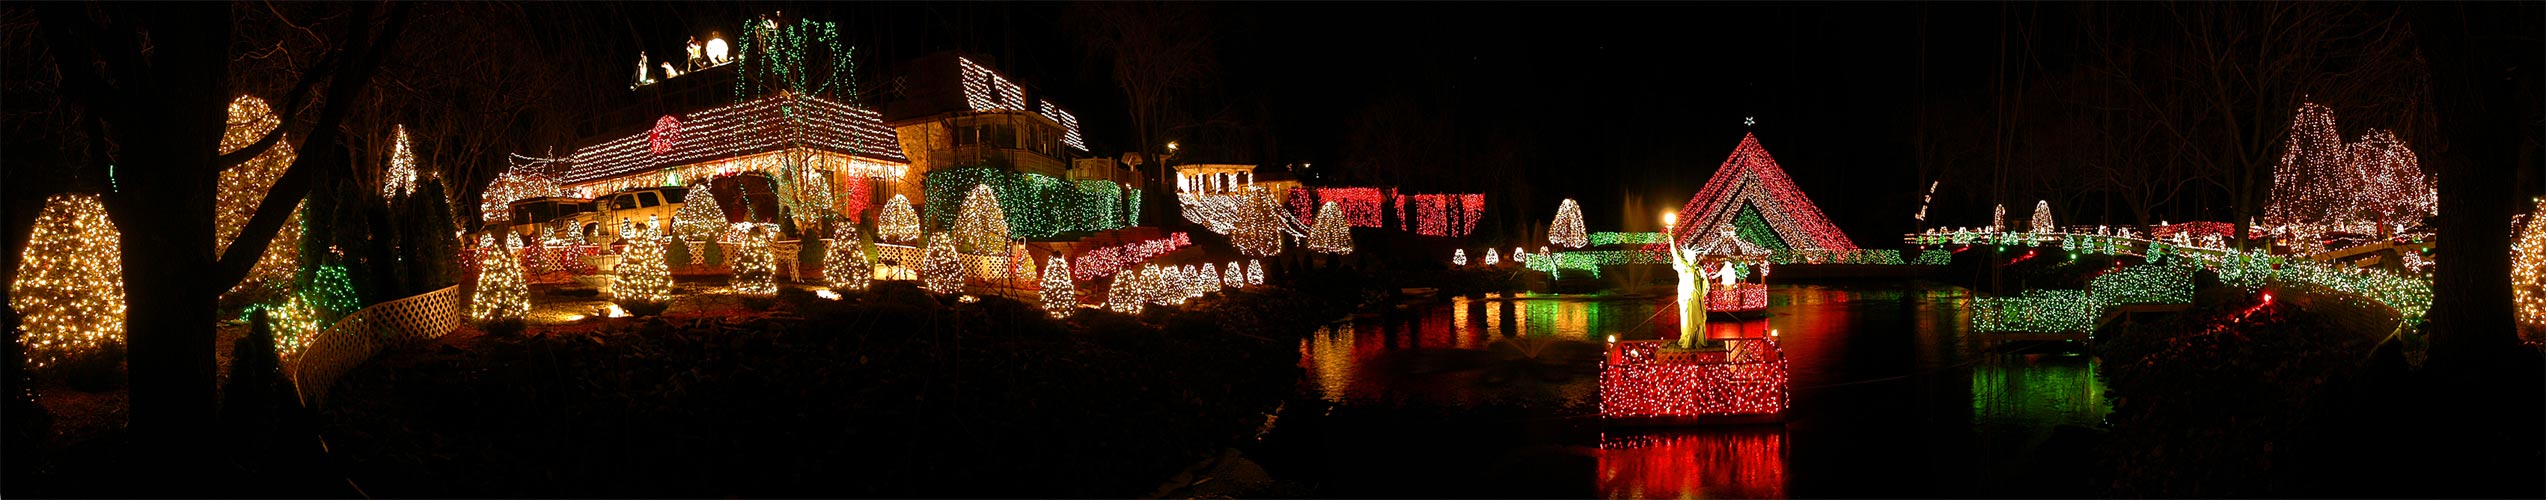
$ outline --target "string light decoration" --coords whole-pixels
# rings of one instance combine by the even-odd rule
[[[1318,206],[1315,191],[1309,188],[1301,187],[1293,187],[1286,191],[1285,199],[1291,210],[1296,216],[1296,222],[1305,225],[1313,223]]]
[[[826,285],[835,290],[865,290],[873,276],[866,252],[860,247],[856,231],[853,227],[843,225],[837,231],[834,238],[825,243],[824,274]]]
[[[1500,263],[1500,258],[1497,250],[1489,247],[1483,259],[1483,265],[1488,266],[1494,266]]]
[[[999,111],[1003,110],[1028,111],[1021,86],[1011,82],[998,73],[967,58],[958,57],[965,97],[970,108],[975,111]]]
[[[2002,204],[1997,204],[1994,209],[1992,223],[1990,227],[1990,232],[2004,232],[2010,227],[2005,224],[2006,212],[2006,207]]]
[[[292,143],[286,135],[254,158],[220,171],[215,201],[215,253],[225,252],[236,241],[258,206],[296,157]],[[306,201],[295,206],[244,279],[226,292],[224,296],[257,291],[262,298],[288,295],[293,276],[297,273],[303,211]],[[229,154],[259,141],[279,127],[280,121],[263,100],[250,96],[242,96],[230,102],[224,135],[218,147],[221,154]]]
[[[1260,257],[1278,255],[1282,250],[1283,236],[1297,237],[1306,235],[1308,227],[1288,217],[1266,189],[1249,186],[1233,193],[1215,193],[1196,191],[1181,191],[1177,194],[1185,218],[1217,233],[1229,236],[1232,244],[1244,255]]]
[[[10,306],[22,315],[20,343],[31,368],[40,369],[65,360],[89,355],[125,342],[127,308],[121,263],[120,233],[112,223],[97,194],[63,194],[50,195],[34,224],[10,288]]]
[[[653,128],[649,130],[647,138],[650,153],[654,155],[664,155],[670,153],[678,142],[678,138],[680,134],[680,121],[675,117],[666,114],[658,119]]]
[[[1128,266],[1145,261],[1183,247],[1191,245],[1188,233],[1179,232],[1167,237],[1122,245],[1088,250],[1079,256],[1075,277],[1079,280],[1092,280],[1127,270]]]
[[[614,297],[621,301],[640,302],[661,302],[669,299],[672,291],[672,283],[666,259],[668,239],[656,236],[650,228],[623,229],[622,234],[627,236],[628,242],[624,260],[615,267],[616,276],[611,285],[610,290]]]
[[[1002,209],[1008,235],[1023,238],[1047,238],[1071,231],[1099,231],[1124,227],[1116,208],[1125,203],[1123,190],[1109,181],[1070,181],[1034,173],[1016,172],[989,167],[960,167],[939,169],[928,172],[923,182],[928,227],[944,228],[953,225],[975,189],[986,184],[993,192],[996,206]]]
[[[774,236],[778,229],[775,224],[755,223],[735,223],[735,229],[739,232],[737,249],[730,260],[732,265],[731,286],[737,293],[756,296],[771,296],[776,294],[776,257],[772,248]]]
[[[2307,102],[2293,116],[2284,153],[2274,170],[2274,182],[2261,224],[2278,229],[2311,249],[2328,233],[2386,234],[2388,229],[2418,225],[2423,218],[2436,214],[2438,196],[2429,178],[2422,172],[2416,154],[2387,130],[2369,129],[2358,141],[2346,144],[2341,138],[2332,108]]]
[[[1950,264],[1952,252],[1940,249],[1929,249],[1921,252],[1918,258],[1910,264],[1917,265],[1934,265],[1938,266]]]
[[[2039,232],[2055,232],[2056,228],[2047,200],[2038,200],[2037,204],[2028,226],[2028,231]]]
[[[1139,314],[1145,304],[1137,270],[1120,274],[1113,278],[1107,292],[1107,308],[1115,312],[1129,314]]]
[[[524,318],[530,311],[527,284],[524,280],[517,253],[512,242],[513,238],[495,238],[491,236],[481,237],[480,248],[489,250],[481,253],[479,265],[480,275],[471,299],[470,317],[478,321],[492,321]]]
[[[1462,267],[1466,266],[1468,259],[1463,249],[1454,249],[1454,254],[1451,261],[1454,267]]]
[[[1056,255],[1051,257],[1043,270],[1040,291],[1044,309],[1055,318],[1063,318],[1073,312],[1076,306],[1075,290],[1066,260],[1060,256]]]
[[[1467,193],[1457,195],[1458,201],[1457,223],[1454,228],[1453,236],[1466,236],[1474,233],[1476,227],[1485,213],[1484,193]]]
[[[1402,203],[1411,198],[1416,221],[1415,231],[1419,234],[1429,236],[1464,236],[1472,232],[1477,217],[1482,214],[1483,194],[1419,194],[1396,197]]]
[[[1173,267],[1163,269],[1155,263],[1149,263],[1143,265],[1138,274],[1137,286],[1138,294],[1148,305],[1169,305],[1171,297],[1166,293],[1167,278],[1164,273]]]
[[[510,206],[512,202],[531,198],[565,196],[565,191],[558,185],[549,169],[554,165],[562,164],[562,160],[551,160],[527,159],[519,155],[514,155],[509,166],[492,180],[481,196],[481,219],[489,224],[510,219]]]
[[[1247,269],[1246,282],[1249,286],[1263,285],[1265,282],[1264,272],[1260,260],[1251,260],[1248,263]]]
[[[1353,242],[1341,208],[1337,202],[1328,201],[1321,207],[1309,234],[1307,246],[1314,251],[1335,254],[1350,254],[1353,249]]]
[[[941,294],[952,294],[962,292],[965,284],[964,270],[950,235],[941,234],[928,239],[924,256],[919,270],[925,290]]]
[[[2530,328],[2546,327],[2546,219],[2546,197],[2533,200],[2532,211],[2526,216],[2527,220],[2512,247],[2512,285],[2515,303],[2521,322]]]
[[[1200,269],[1196,279],[1202,291],[1195,295],[1205,294],[1224,288],[1222,275],[1217,267],[1211,263],[1204,263]]]
[[[832,99],[800,93],[760,97],[728,105],[674,116],[681,129],[664,153],[655,154],[651,129],[577,149],[570,157],[572,165],[560,177],[560,182],[576,187],[608,179],[626,178],[635,185],[594,185],[586,187],[636,187],[665,185],[665,171],[677,172],[681,179],[697,179],[755,171],[774,174],[791,158],[825,160],[812,167],[868,177],[900,178],[909,166],[893,130],[884,125],[880,113]],[[780,151],[816,152],[825,154],[764,155]],[[768,158],[764,160],[740,161],[745,158]]]
[[[981,255],[995,254],[1005,250],[1009,239],[1009,226],[995,194],[987,184],[976,184],[965,198],[953,228],[957,249],[967,253]]]
[[[1684,243],[1715,234],[1729,226],[1742,212],[1755,210],[1784,246],[1801,249],[1847,250],[1857,248],[1844,233],[1838,230],[1794,184],[1752,134],[1746,134],[1732,153],[1706,184],[1680,212],[1681,216],[1672,230],[1673,237]],[[1778,246],[1755,240],[1761,246]]]
[[[1061,138],[1062,142],[1080,151],[1087,151],[1079,126],[1079,123],[1075,116],[1048,100],[1040,101],[1041,114],[1061,124],[1064,132]]]
[[[672,224],[678,236],[690,241],[713,241],[730,229],[734,223],[722,210],[718,199],[706,184],[701,184],[684,195],[684,205],[674,212]]]
[[[1595,232],[1590,234],[1588,240],[1589,246],[1626,245],[1661,245],[1670,243],[1669,237],[1666,233],[1658,232]]]
[[[401,123],[394,128],[393,147],[388,166],[384,169],[382,185],[384,199],[412,194],[417,185],[416,158],[404,127]]]
[[[1548,240],[1550,244],[1568,248],[1581,248],[1589,244],[1582,219],[1579,206],[1576,200],[1568,198],[1561,202],[1549,233]],[[1519,251],[1515,250],[1515,258],[1518,259]]]
[[[1709,417],[1783,414],[1790,402],[1787,362],[1774,338],[1715,339],[1726,348],[1720,351],[1678,351],[1665,360],[1664,341],[1628,341],[1612,343],[1601,376],[1599,410],[1604,417],[1629,419]]]
[[[1246,282],[1242,268],[1240,263],[1236,261],[1230,261],[1224,269],[1220,279],[1223,288],[1237,288],[1246,286]]]
[[[877,223],[878,239],[886,242],[898,244],[909,244],[919,241],[922,235],[919,219],[905,195],[897,194],[883,207]]]
[[[1382,203],[1385,198],[1379,188],[1367,187],[1316,188],[1318,200],[1323,203],[1332,203],[1341,206],[1342,216],[1351,227],[1383,227]]]

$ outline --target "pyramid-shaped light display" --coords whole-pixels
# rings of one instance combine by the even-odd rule
[[[1729,228],[1753,244],[1774,249],[1797,250],[1852,250],[1858,248],[1830,222],[1780,168],[1753,135],[1746,134],[1728,158],[1698,193],[1687,203],[1672,230],[1674,237],[1684,245],[1692,245],[1703,236],[1716,235]]]

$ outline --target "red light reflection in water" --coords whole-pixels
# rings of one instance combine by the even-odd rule
[[[1605,498],[1786,498],[1785,436],[1781,430],[1730,430],[1682,434],[1638,435],[1602,435],[1598,460],[1598,488]]]

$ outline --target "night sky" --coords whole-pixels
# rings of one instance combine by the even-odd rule
[[[2002,14],[2054,23],[2060,15],[1994,5],[1794,4],[1294,4],[1212,4],[1221,71],[1214,102],[1272,111],[1250,116],[1276,144],[1253,158],[1258,165],[1343,165],[1349,125],[1355,114],[1386,99],[1410,99],[1464,129],[1504,131],[1528,136],[1528,182],[1538,189],[1531,217],[1551,215],[1557,198],[1579,198],[1594,231],[1621,228],[1621,190],[1634,189],[1652,213],[1677,208],[1706,181],[1747,129],[1755,131],[1780,164],[1837,224],[1862,244],[1880,244],[1914,228],[1911,216],[1924,183],[1915,164],[1916,123],[1941,106],[1982,106],[1998,61]],[[772,10],[839,22],[858,48],[862,77],[872,79],[895,62],[950,49],[990,55],[1002,71],[1077,111],[1095,153],[1114,156],[1131,145],[1122,99],[1102,60],[1085,57],[1062,22],[1069,4],[779,4],[629,4],[600,7],[630,35],[593,47],[633,47],[640,41],[658,56],[676,53],[687,34],[730,29],[740,20]],[[1985,221],[1984,206],[1960,208],[1948,221]],[[632,49],[610,48],[614,62]]]

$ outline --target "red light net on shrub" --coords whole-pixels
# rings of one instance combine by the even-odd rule
[[[1674,353],[1674,359],[1662,360],[1664,340],[1614,342],[1600,379],[1600,413],[1607,418],[1657,418],[1780,414],[1789,406],[1788,366],[1773,338],[1716,339],[1726,350]]]

